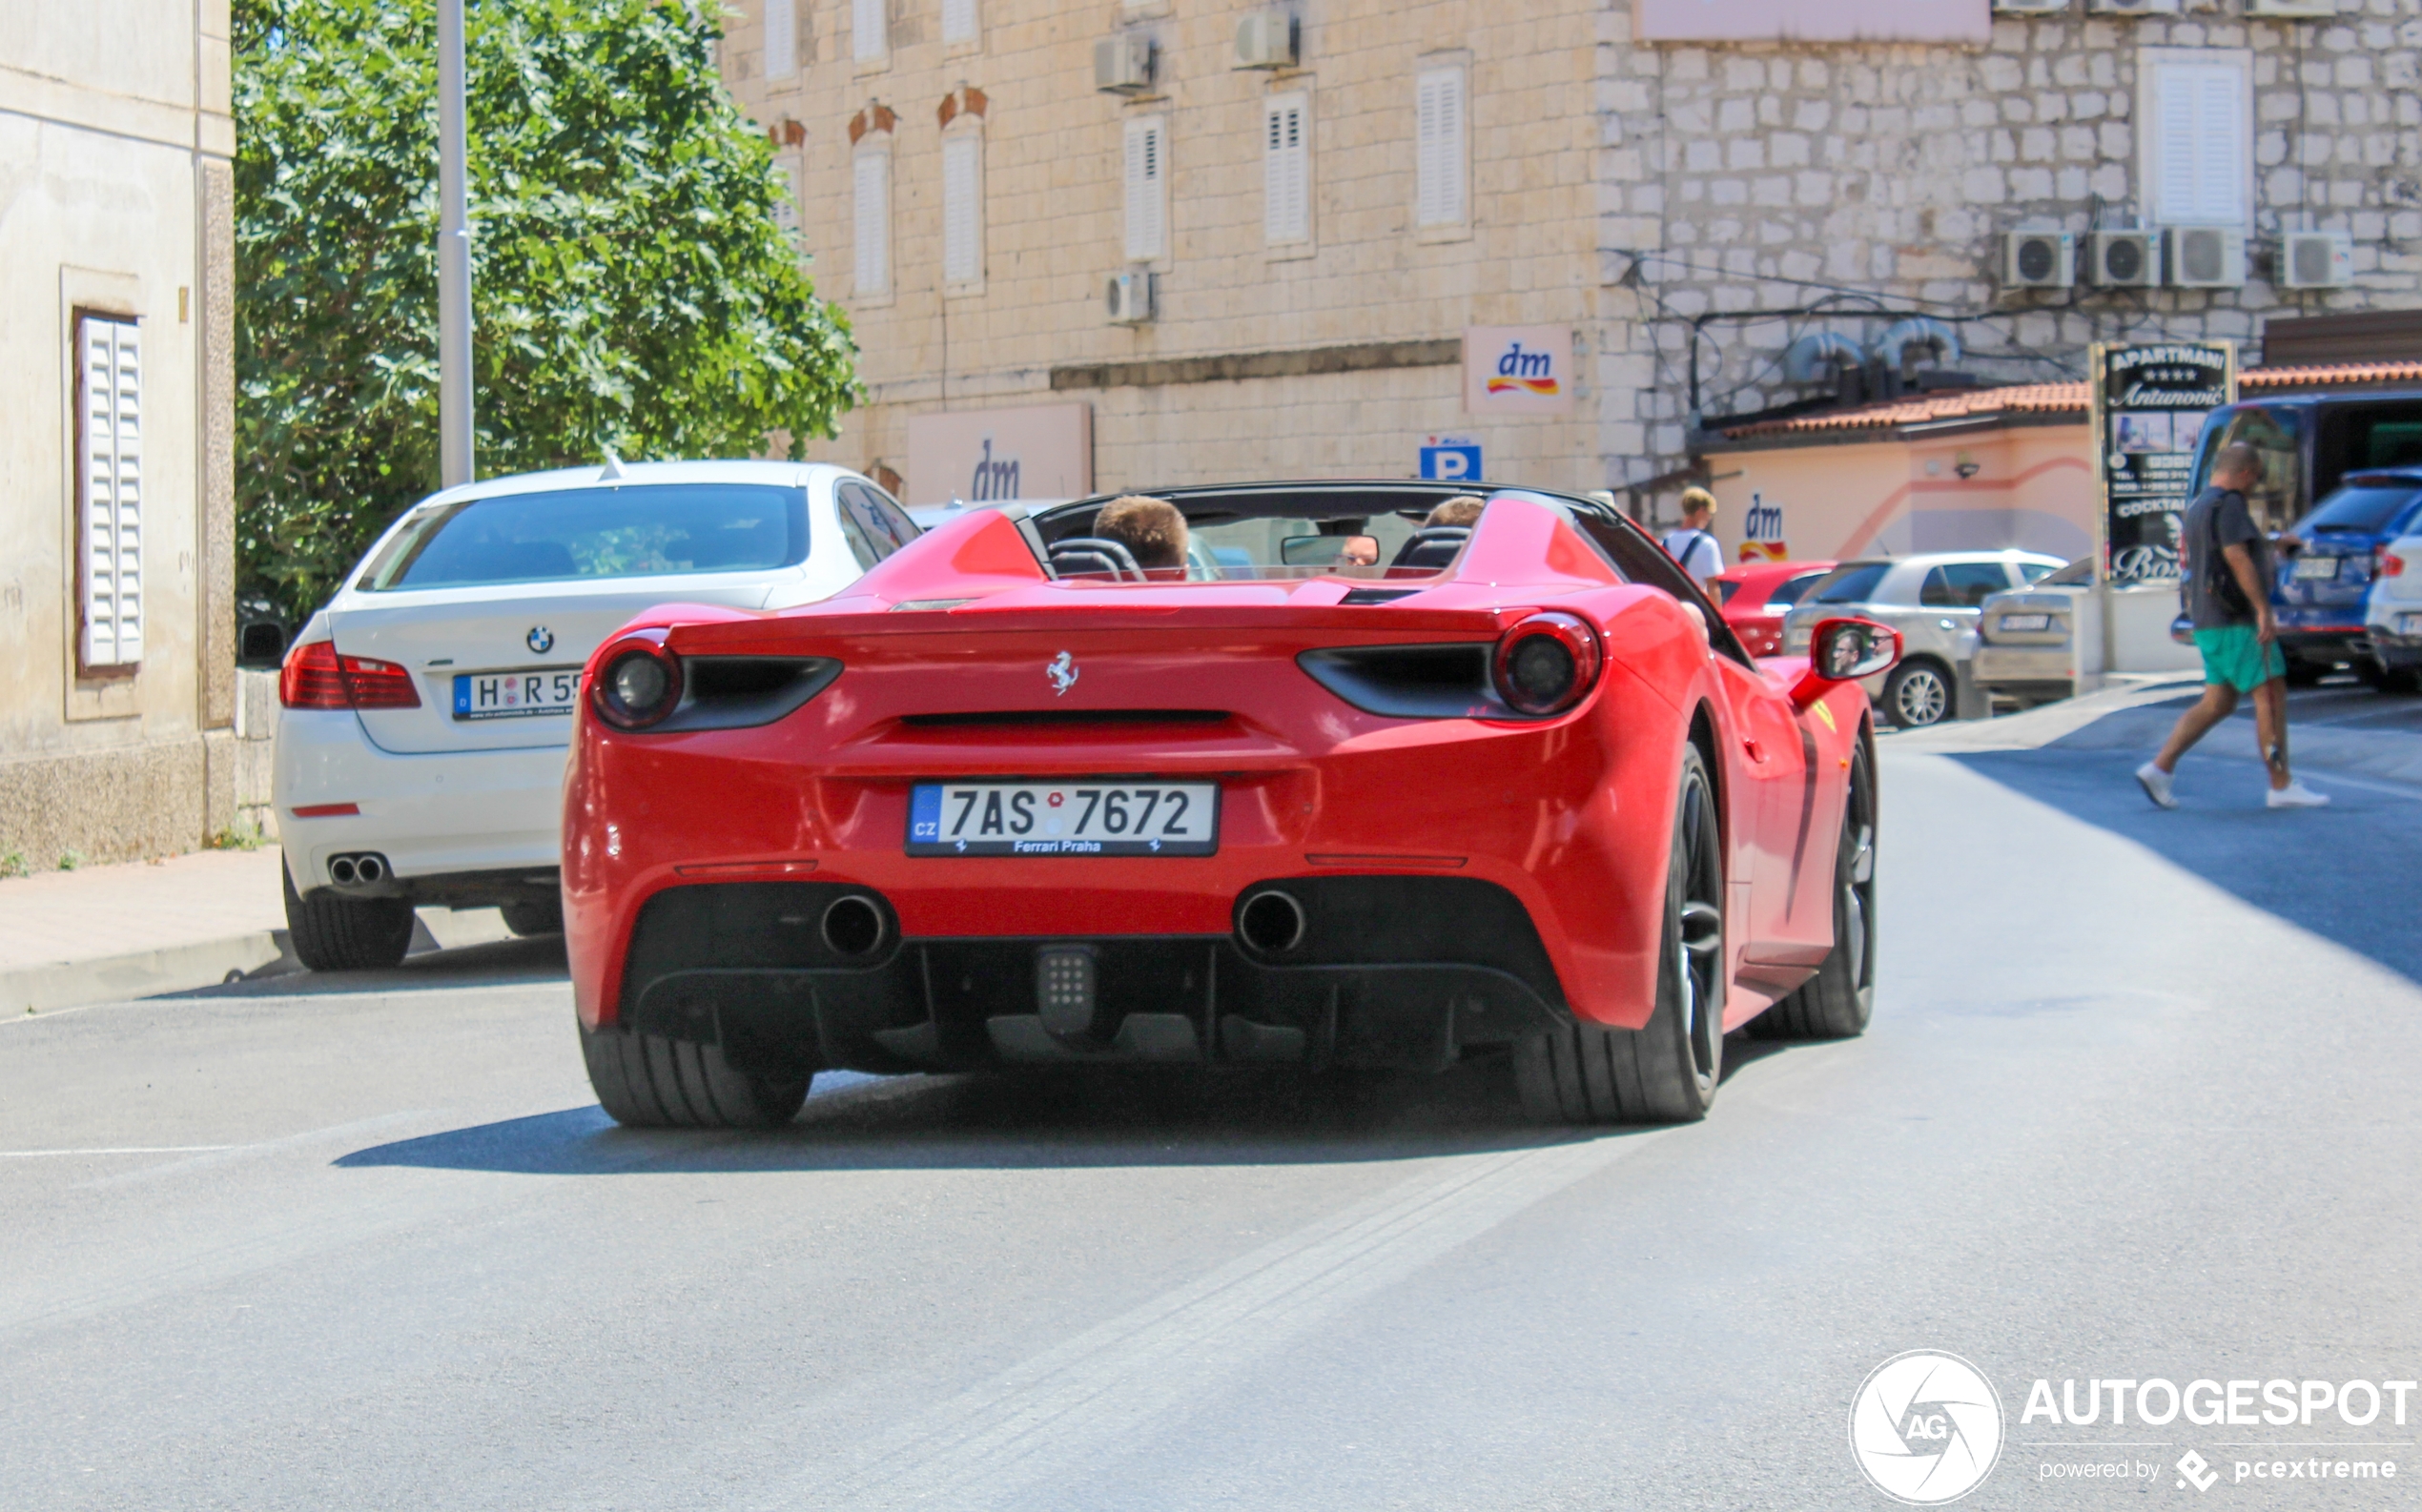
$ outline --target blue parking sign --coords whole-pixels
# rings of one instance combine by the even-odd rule
[[[1419,449],[1421,479],[1442,480],[1477,480],[1483,476],[1482,448],[1478,441],[1461,438],[1432,438]]]

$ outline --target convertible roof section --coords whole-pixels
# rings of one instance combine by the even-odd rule
[[[1443,481],[1394,480],[1307,480],[1194,485],[1162,489],[1135,489],[1099,494],[1036,512],[1036,520],[1046,535],[1055,534],[1067,523],[1087,518],[1117,498],[1136,493],[1167,501],[1191,517],[1232,511],[1248,514],[1274,513],[1310,504],[1336,505],[1338,514],[1425,513],[1449,499],[1471,495],[1490,501],[1500,497],[1520,497],[1560,508],[1612,514],[1595,501],[1542,490],[1466,480]]]

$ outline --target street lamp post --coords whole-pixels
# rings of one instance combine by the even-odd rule
[[[472,362],[471,256],[467,220],[464,0],[438,0],[441,230],[438,249],[440,406],[441,482],[450,488],[471,481],[475,476]]]

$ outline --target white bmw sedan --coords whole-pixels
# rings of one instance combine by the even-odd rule
[[[867,478],[831,465],[749,461],[618,464],[489,480],[439,493],[403,513],[290,648],[282,669],[273,791],[286,864],[285,906],[296,957],[318,971],[393,966],[407,951],[416,906],[499,907],[517,934],[560,930],[560,792],[579,672],[597,644],[642,610],[669,601],[776,609],[831,596],[919,532],[903,509]]]

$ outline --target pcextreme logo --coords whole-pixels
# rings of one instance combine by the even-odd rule
[[[1869,1481],[1887,1496],[1905,1504],[1930,1506],[1955,1502],[1979,1486],[1997,1463],[2003,1442],[2004,1420],[1999,1395],[1975,1366],[1958,1356],[1919,1349],[1893,1357],[1872,1371],[1854,1397],[1849,1421],[1850,1449]]]
[[[1561,380],[1554,371],[1553,353],[1526,350],[1520,340],[1510,341],[1496,362],[1495,371],[1487,380],[1486,389],[1491,395],[1514,392],[1525,392],[1544,398],[1562,395]]]

